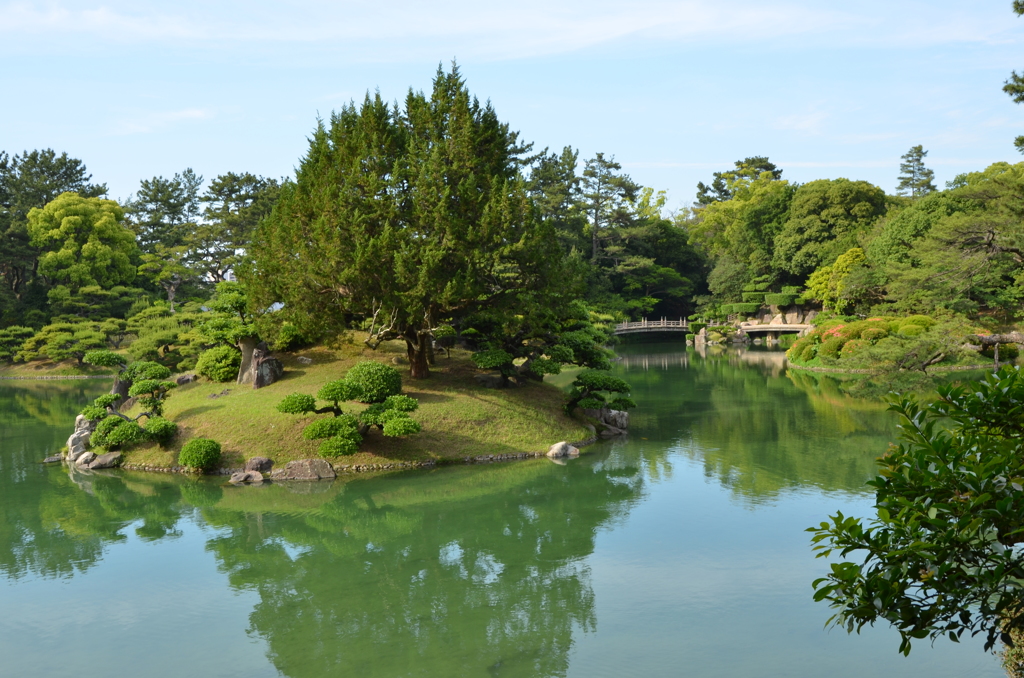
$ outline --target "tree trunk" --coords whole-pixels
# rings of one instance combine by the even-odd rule
[[[236,381],[236,383],[241,384],[253,383],[252,365],[253,353],[260,340],[255,337],[247,337],[239,340],[237,345],[241,352],[241,362]]]
[[[415,379],[422,379],[429,378],[430,374],[428,359],[428,348],[430,340],[430,333],[427,331],[408,330],[404,336],[407,346],[407,353],[410,364],[410,376]]]
[[[119,376],[115,376],[114,383],[110,392],[111,394],[119,396],[120,400],[114,406],[116,409],[129,398],[128,393],[132,385],[132,381],[128,380],[122,380]]]

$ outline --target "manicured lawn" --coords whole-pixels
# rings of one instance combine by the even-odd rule
[[[386,438],[376,428],[370,431],[356,455],[331,460],[346,464],[363,464],[434,459],[453,459],[480,455],[546,451],[554,442],[580,440],[590,436],[588,429],[563,413],[564,393],[555,387],[541,382],[503,390],[483,389],[472,378],[477,372],[465,351],[453,351],[450,359],[439,353],[430,380],[410,380],[407,365],[395,365],[403,374],[403,392],[419,400],[420,408],[411,415],[422,424],[422,433],[402,438]],[[268,456],[279,466],[290,460],[317,456],[318,441],[305,441],[300,434],[307,423],[322,415],[298,416],[279,413],[275,407],[288,393],[315,393],[325,382],[343,377],[349,368],[361,360],[376,360],[391,364],[396,357],[404,356],[404,344],[393,342],[372,351],[355,342],[333,349],[322,347],[278,356],[287,368],[283,380],[257,391],[246,385],[201,381],[176,388],[166,402],[165,415],[179,424],[179,434],[166,450],[150,444],[127,452],[124,463],[137,465],[174,466],[180,446],[190,437],[208,437],[223,444],[223,467],[241,467],[245,459],[255,456]],[[367,406],[348,402],[344,411],[355,413]],[[311,366],[298,362],[298,356],[312,358]]]

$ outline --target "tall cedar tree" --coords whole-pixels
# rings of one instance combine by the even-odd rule
[[[921,197],[937,190],[934,184],[934,171],[924,166],[924,159],[929,152],[924,150],[922,145],[918,145],[911,148],[906,154],[901,157],[899,183],[897,187],[897,193],[901,195],[909,195],[914,198]]]
[[[603,153],[597,153],[596,157],[586,161],[583,176],[583,202],[590,221],[592,242],[591,260],[592,264],[597,264],[600,252],[600,242],[603,228],[607,228],[624,207],[624,202],[635,200],[640,188],[628,175],[618,174],[622,166],[612,158],[606,159]]]
[[[413,378],[429,377],[428,357],[433,327],[458,321],[483,308],[514,313],[525,298],[544,304],[544,290],[567,285],[560,275],[563,259],[553,227],[536,219],[520,174],[520,158],[527,150],[490,107],[472,98],[455,66],[448,74],[439,68],[430,97],[410,91],[402,111],[369,94],[358,109],[353,102],[316,128],[293,184],[286,184],[271,215],[261,225],[252,247],[252,269],[241,274],[249,281],[255,303],[264,306],[283,301],[283,313],[309,336],[323,336],[359,321],[368,322],[371,346],[390,338],[405,339]]]

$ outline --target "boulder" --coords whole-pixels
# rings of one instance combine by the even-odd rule
[[[615,437],[620,435],[624,435],[627,431],[611,426],[607,426],[599,432],[599,437],[604,438],[608,438]]]
[[[89,464],[97,458],[95,454],[91,451],[87,451],[83,454],[82,454],[75,459],[75,463],[80,467],[87,468]]]
[[[564,441],[553,444],[545,455],[550,458],[574,458],[579,456],[579,450],[575,447]]]
[[[309,365],[313,364],[313,359],[304,356],[300,356],[296,358],[298,362],[303,365]]]
[[[774,315],[771,319],[770,324],[774,325],[778,325],[785,324],[785,320],[782,313]]]
[[[581,408],[582,414],[587,417],[599,421],[603,421],[602,416],[604,410],[597,409]]]
[[[267,473],[271,471],[273,466],[273,461],[268,458],[258,456],[249,459],[246,463],[244,469],[246,471],[255,471],[263,473]]]
[[[110,468],[118,465],[121,460],[121,452],[110,452],[95,457],[88,465],[88,469],[101,469]]]
[[[69,437],[67,444],[67,456],[69,460],[74,461],[78,459],[83,454],[88,450],[90,434],[85,431],[77,431]]]
[[[62,461],[62,456],[58,454],[59,455],[52,455],[45,458],[41,463],[54,463]]]
[[[258,362],[254,362],[254,370],[255,374],[253,382],[254,390],[271,384],[281,379],[284,373],[284,368],[282,363],[276,358],[270,356],[265,358],[261,358]]]
[[[196,381],[198,377],[194,374],[188,374],[184,375],[180,375],[175,379],[175,383],[179,385],[183,385],[191,383]]]
[[[254,483],[259,483],[263,482],[263,475],[258,471],[242,471],[240,472],[236,472],[231,475],[229,482],[233,484]]]
[[[620,429],[627,429],[629,426],[629,413],[626,411],[609,410],[603,410],[604,416],[602,421],[610,426]]]
[[[273,471],[270,478],[276,480],[309,480],[332,479],[336,477],[336,473],[330,463],[323,459],[306,459],[288,462],[284,468]]]
[[[85,415],[80,414],[76,417],[75,424],[75,432],[84,431],[90,434],[96,430],[97,423],[87,418]]]
[[[806,313],[804,323],[807,324],[813,324],[814,320],[818,314],[818,311],[812,309]]]

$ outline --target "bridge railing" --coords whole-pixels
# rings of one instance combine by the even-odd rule
[[[619,323],[615,327],[615,332],[651,330],[662,330],[687,331],[690,326],[689,321],[683,318],[677,320],[673,320],[663,317],[659,320],[650,320],[645,318],[640,321]],[[723,323],[715,321],[704,323],[708,326],[715,326]]]

